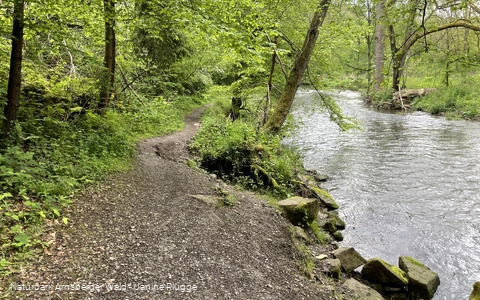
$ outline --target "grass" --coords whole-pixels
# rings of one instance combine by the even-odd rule
[[[462,85],[445,88],[441,88],[434,92],[418,100],[414,104],[414,109],[428,112],[435,115],[443,115],[451,119],[463,119],[476,120],[480,119],[480,93],[474,86],[468,85]]]

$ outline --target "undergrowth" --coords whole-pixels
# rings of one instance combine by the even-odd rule
[[[457,86],[453,86],[446,88],[440,88],[434,92],[433,92],[418,100],[414,104],[414,109],[428,112],[435,115],[444,115],[448,118],[457,119],[461,118],[466,119],[480,119],[480,94],[472,85],[459,85]]]
[[[99,179],[112,172],[127,169],[131,167],[137,141],[143,138],[165,134],[182,128],[185,113],[194,107],[200,105],[201,97],[183,96],[168,102],[161,97],[126,107],[112,109],[103,117],[87,110],[73,114],[69,111],[61,111],[51,112],[39,111],[32,105],[23,107],[20,115],[36,115],[36,118],[24,118],[25,122],[20,121],[6,147],[0,151],[0,276],[6,276],[17,271],[20,264],[49,245],[43,236],[42,228],[45,224],[52,221],[68,224],[68,220],[63,214],[63,209],[71,203],[74,192],[85,185]]]

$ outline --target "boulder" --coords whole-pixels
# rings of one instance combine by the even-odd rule
[[[320,227],[322,228],[326,231],[330,233],[334,233],[335,231],[345,229],[345,223],[338,215],[338,214],[331,212],[326,213],[320,212],[317,217],[317,221]]]
[[[383,260],[379,258],[374,258],[369,260],[368,260],[362,270],[362,276],[369,281],[382,284],[389,286],[402,286],[408,284],[408,279],[406,273],[396,266],[389,264]]]
[[[475,282],[473,286],[473,290],[469,298],[469,300],[480,300],[480,282]]]
[[[352,278],[351,278],[347,280],[346,280],[342,287],[344,287],[350,290],[355,294],[355,298],[353,299],[366,300],[382,300],[384,299],[381,294],[372,288],[368,286],[363,284],[356,280]]]
[[[309,224],[315,220],[320,209],[320,203],[315,199],[306,198],[298,197],[294,197],[284,200],[278,202],[278,204],[283,210],[288,220],[294,225],[299,225],[304,226]]]
[[[329,210],[339,209],[338,208],[340,207],[338,205],[328,192],[319,188],[320,187],[313,186],[308,187],[313,191],[314,194],[319,200],[323,205],[325,207]]]
[[[340,279],[341,269],[341,264],[339,259],[323,259],[325,260],[321,260],[317,261],[316,266],[316,271],[317,271],[321,272],[326,275],[336,279]]]
[[[347,248],[340,248],[333,251],[332,253],[335,257],[339,259],[343,268],[346,272],[350,272],[363,265],[367,262],[366,261],[354,248],[349,247]]]
[[[404,256],[399,258],[399,267],[406,273],[409,280],[408,287],[409,292],[413,298],[417,298],[424,299],[428,300],[433,298],[435,293],[437,289],[440,284],[440,280],[438,275],[423,264],[410,257]]]

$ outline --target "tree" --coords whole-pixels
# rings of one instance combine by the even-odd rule
[[[374,75],[373,92],[376,93],[380,91],[382,83],[384,82],[384,75],[383,71],[384,67],[384,59],[385,41],[386,37],[385,32],[386,32],[385,23],[385,0],[381,0],[376,3],[375,9],[375,32],[374,55]]]
[[[322,0],[315,11],[309,27],[302,47],[296,57],[292,69],[291,69],[287,78],[284,90],[281,95],[277,105],[273,113],[269,118],[263,130],[270,133],[278,133],[282,126],[289,112],[299,85],[307,68],[315,46],[319,33],[319,29],[322,25],[327,13],[330,4],[330,0]]]
[[[100,98],[99,109],[101,113],[104,113],[106,108],[108,108],[110,100],[114,92],[116,53],[115,23],[115,0],[104,0],[105,28],[105,48],[104,59],[105,75],[101,83]]]
[[[4,120],[3,127],[4,139],[10,134],[13,125],[16,121],[20,102],[21,82],[22,76],[21,77],[22,63],[22,51],[24,31],[24,12],[25,0],[15,0],[14,3],[13,18],[12,41],[9,75],[7,93],[7,104],[4,110]]]

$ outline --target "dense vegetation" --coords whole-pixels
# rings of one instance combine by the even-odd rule
[[[419,101],[415,107],[435,113],[445,113],[451,117],[478,118],[480,102],[476,89],[480,52],[477,19],[480,9],[472,2],[427,2],[414,0],[400,3],[382,0],[340,1],[241,0],[233,1],[85,0],[6,0],[0,2],[0,103],[3,108],[0,152],[0,273],[4,275],[14,271],[16,264],[47,245],[42,235],[42,226],[48,221],[69,223],[62,213],[75,191],[111,172],[129,167],[139,139],[180,129],[184,115],[194,107],[217,99],[219,104],[205,119],[204,129],[190,146],[199,156],[200,165],[222,177],[253,188],[266,188],[279,195],[287,195],[297,188],[291,181],[302,168],[299,155],[281,145],[281,137],[289,130],[284,125],[298,85],[303,82],[317,88],[348,88],[365,91],[366,96],[373,99],[405,87],[437,87],[439,91]],[[334,102],[323,95],[320,103],[343,130],[356,125],[344,116]]]

